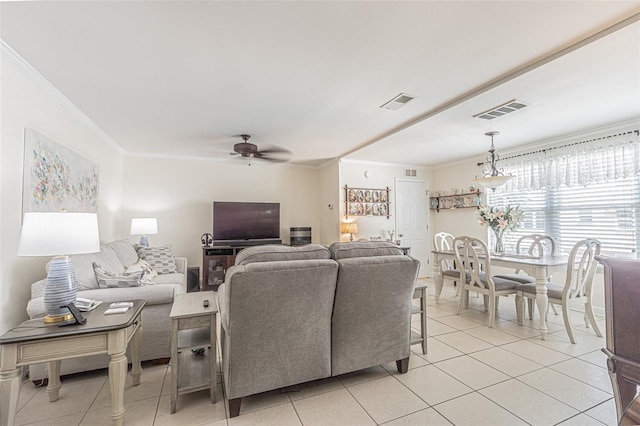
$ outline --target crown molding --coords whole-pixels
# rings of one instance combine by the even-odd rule
[[[124,154],[125,150],[107,134],[63,94],[4,41],[0,38],[0,57],[11,65],[44,92],[55,100],[67,110],[74,117],[102,140],[110,145],[117,150],[120,154]]]

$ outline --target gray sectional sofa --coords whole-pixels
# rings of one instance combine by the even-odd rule
[[[171,322],[169,316],[175,294],[186,292],[186,281],[187,259],[183,257],[173,257],[176,272],[161,274],[153,278],[154,285],[118,288],[100,288],[94,272],[93,262],[115,273],[120,273],[139,260],[138,253],[134,247],[127,239],[102,244],[100,252],[71,256],[73,266],[78,285],[78,297],[99,300],[107,304],[114,302],[141,299],[147,300],[143,312],[143,329],[140,348],[141,361],[170,357]],[[109,355],[95,355],[61,361],[61,375],[109,367]],[[46,278],[31,285],[31,298],[27,306],[27,312],[31,318],[44,313],[43,297]],[[47,377],[47,364],[34,364],[29,367],[29,376],[32,381],[39,380]]]
[[[219,287],[217,299],[221,318],[221,344],[224,380],[231,418],[239,415],[242,398],[253,394],[359,370],[395,360],[399,373],[407,372],[410,349],[411,304],[419,267],[417,260],[403,254],[402,250],[393,244],[382,242],[334,243],[329,249],[316,243],[300,247],[276,246],[259,246],[245,249],[238,254],[235,265],[228,270],[224,284]]]

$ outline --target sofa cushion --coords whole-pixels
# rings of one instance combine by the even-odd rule
[[[123,266],[127,267],[135,263],[139,260],[138,254],[132,243],[127,239],[123,239],[119,240],[113,241],[105,243],[105,246],[112,248]]]
[[[403,251],[398,246],[388,242],[373,242],[337,242],[332,244],[329,248],[331,258],[336,260],[349,258],[379,256],[403,255]]]
[[[141,270],[134,272],[124,272],[120,274],[116,274],[109,270],[94,262],[93,267],[98,284],[101,289],[108,288],[137,287],[147,284],[143,279],[145,271]]]
[[[117,274],[124,272],[124,267],[116,255],[113,249],[109,247],[103,246],[100,252],[96,253],[92,253],[75,255],[70,256],[78,286],[78,291],[99,288],[93,268],[94,262],[104,267]],[[49,262],[46,269],[48,273],[49,266]]]
[[[149,247],[138,245],[134,245],[140,259],[147,261],[156,272],[160,275],[165,274],[176,273],[177,269],[176,264],[171,251],[171,245],[166,245],[159,247]]]
[[[310,244],[302,246],[294,247],[283,245],[268,245],[256,246],[244,249],[236,256],[235,265],[244,265],[259,262],[284,261],[291,260],[329,259],[329,252],[327,248],[319,244]]]
[[[169,284],[184,283],[184,273],[173,273],[171,274],[166,274],[158,275],[152,280],[156,284]]]
[[[147,261],[143,260],[139,260],[133,264],[126,267],[124,273],[127,274],[131,274],[135,273],[142,272],[141,282],[144,284],[154,284],[154,280],[158,275],[157,271],[155,271]]]
[[[147,305],[155,305],[167,303],[173,303],[174,295],[182,293],[180,284],[168,284],[161,285],[121,288],[99,289],[82,292],[79,296],[91,299],[100,300],[107,304],[122,301],[129,301],[141,299],[146,301],[145,310]]]

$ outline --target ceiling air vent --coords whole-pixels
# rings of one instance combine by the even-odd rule
[[[379,107],[391,110],[396,110],[403,106],[414,98],[414,97],[405,93],[401,93],[389,101]]]
[[[505,115],[517,111],[529,105],[515,99],[510,101],[473,116],[475,118],[479,118],[489,120],[491,120]]]

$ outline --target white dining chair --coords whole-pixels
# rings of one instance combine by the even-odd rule
[[[566,330],[572,343],[576,344],[576,340],[573,332],[569,315],[569,304],[571,300],[581,298],[584,305],[584,319],[587,329],[591,325],[597,337],[603,337],[596,322],[592,306],[592,287],[597,263],[594,257],[600,254],[601,244],[597,239],[584,239],[576,243],[571,250],[568,260],[567,272],[564,285],[559,285],[551,283],[547,284],[547,292],[549,304],[561,306]],[[536,294],[536,287],[535,283],[520,284],[517,288],[517,303],[516,307],[518,322],[521,325],[524,308],[524,297],[534,301]]]
[[[451,281],[456,288],[456,296],[459,296],[459,288],[456,283],[460,280],[459,271],[455,267],[454,261],[450,259],[440,259],[440,266],[443,282],[446,280]],[[435,247],[437,251],[448,251],[453,249],[454,236],[452,234],[444,232],[435,233],[434,240]]]
[[[454,239],[453,246],[456,258],[456,264],[459,276],[465,273],[465,267],[469,274],[469,280],[460,284],[462,291],[458,305],[457,314],[460,314],[462,310],[468,308],[469,300],[469,292],[472,291],[483,295],[484,299],[485,311],[489,311],[489,327],[492,328],[495,321],[495,312],[497,308],[497,300],[499,296],[507,296],[511,294],[516,294],[516,288],[520,283],[491,275],[490,257],[490,253],[485,243],[481,240],[467,236],[461,236]],[[479,257],[478,253],[482,254],[483,258]]]
[[[518,239],[516,246],[516,254],[520,255],[525,254],[533,256],[555,255],[555,243],[552,237],[544,234],[533,234],[525,235]],[[495,275],[498,277],[518,282],[522,284],[535,284],[535,278],[516,269],[514,273],[510,274],[501,274]],[[533,298],[527,298],[529,317],[532,321],[535,306]],[[554,305],[551,305],[554,314],[558,315]],[[519,302],[516,297],[516,304]]]

